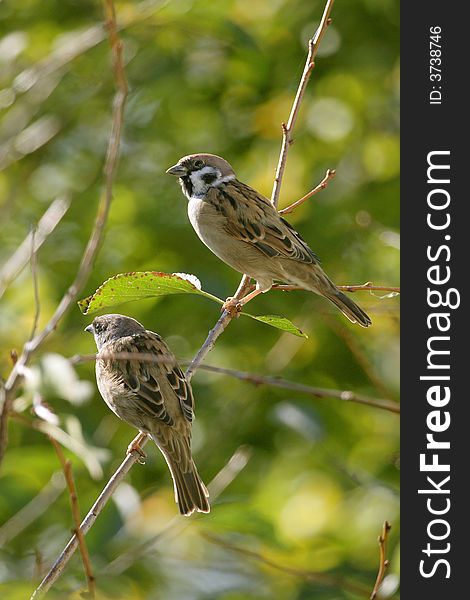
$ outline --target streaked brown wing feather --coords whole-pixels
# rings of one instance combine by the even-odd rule
[[[281,218],[269,200],[247,185],[235,180],[211,190],[208,195],[208,199],[227,219],[225,226],[227,233],[236,238],[252,245],[266,256],[290,259],[308,264],[318,264],[319,260],[300,235],[288,222]]]
[[[116,353],[132,353],[148,355],[155,355],[157,359],[155,362],[147,361],[143,358],[129,359],[118,359],[112,360],[113,368],[120,373],[125,385],[136,394],[136,399],[139,403],[139,408],[150,417],[157,419],[168,425],[174,425],[173,419],[168,413],[165,406],[165,401],[159,381],[165,378],[168,382],[178,398],[184,416],[190,423],[193,418],[194,402],[191,389],[172,352],[161,338],[153,332],[148,331],[144,333],[122,338],[116,341],[112,350]]]
[[[168,381],[178,397],[182,411],[186,419],[190,422],[192,422],[194,415],[194,400],[191,387],[187,381],[183,372],[175,360],[175,363],[167,363],[162,365],[164,370],[166,371],[166,376]],[[162,339],[161,342],[165,347],[168,353],[170,353],[170,351]]]

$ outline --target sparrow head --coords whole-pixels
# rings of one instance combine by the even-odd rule
[[[210,154],[194,154],[183,157],[173,166],[168,169],[166,173],[179,177],[183,193],[189,198],[203,198],[210,187],[217,187],[229,181],[235,179],[235,174],[230,164],[225,160],[218,156]]]
[[[114,341],[120,338],[145,332],[145,329],[139,322],[132,318],[118,314],[106,314],[95,318],[92,323],[85,328],[85,331],[93,334],[98,349],[99,351],[106,342]]]

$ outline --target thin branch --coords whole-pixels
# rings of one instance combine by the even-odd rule
[[[390,523],[386,520],[383,525],[382,532],[378,538],[379,550],[379,567],[377,576],[375,584],[372,592],[370,596],[370,600],[374,600],[377,596],[381,584],[385,576],[386,570],[389,566],[389,562],[386,558],[386,544],[391,527]]]
[[[348,292],[353,293],[359,291],[375,291],[388,292],[398,294],[400,294],[400,287],[375,286],[370,283],[359,285],[340,285],[336,286],[339,290]],[[306,291],[305,288],[298,286],[294,285],[274,284],[271,289],[274,290],[291,292],[289,291]]]
[[[112,190],[115,172],[119,155],[121,134],[124,118],[125,105],[128,93],[128,86],[124,68],[123,55],[123,44],[119,37],[113,0],[104,0],[104,9],[108,34],[112,55],[113,69],[116,91],[113,103],[113,110],[112,129],[108,146],[105,166],[104,171],[106,177],[105,188],[105,195],[110,200],[112,196]]]
[[[83,536],[91,529],[99,515],[119,485],[133,466],[141,457],[137,451],[133,451],[126,458],[110,479],[83,521],[79,529]],[[245,466],[249,457],[247,448],[241,447],[234,454],[228,462],[216,476],[209,486],[213,499],[224,490]],[[36,600],[43,597],[59,577],[65,568],[78,546],[77,535],[74,535],[68,543],[47,574],[32,595],[30,600]],[[149,547],[165,532],[175,524],[177,519],[184,524],[190,524],[189,520],[181,520],[180,517],[174,517],[159,535],[144,543],[141,548],[133,549],[132,557],[137,556],[138,552]],[[130,444],[135,444],[143,448],[150,438],[145,434],[139,433]],[[215,491],[211,485],[216,485]]]
[[[194,373],[200,366],[203,360],[214,346],[217,339],[224,331],[236,314],[226,310],[225,309],[215,325],[210,331],[205,341],[188,367],[185,373],[186,379],[190,381]],[[250,278],[246,275],[243,276],[236,292],[234,298],[240,299],[245,295],[250,285]]]
[[[119,484],[125,477],[132,467],[141,457],[137,451],[134,451],[127,456],[113,475],[109,480],[101,493],[91,508],[80,526],[80,531],[83,536],[91,529],[102,510],[115,491]],[[44,596],[53,584],[59,577],[78,546],[78,539],[76,533],[64,549],[40,584],[32,594],[31,600],[41,598]],[[132,443],[136,442],[142,449],[149,439],[146,434],[139,433],[134,439]]]
[[[156,355],[155,353],[125,352],[113,352],[100,350],[100,353],[83,355],[73,355],[68,360],[71,365],[95,361],[99,359],[108,360],[130,360],[139,359],[139,361],[144,362],[162,364],[173,364],[175,360],[171,357]],[[190,364],[191,361],[181,361],[180,364]]]
[[[378,399],[346,390],[328,389],[306,385],[280,378],[245,372],[228,368],[202,364],[197,367],[204,371],[226,375],[256,385],[264,385],[286,389],[321,399],[328,398],[335,398],[345,401],[362,404],[400,414],[400,406],[397,402],[386,399]],[[116,353],[102,352],[98,354],[82,355],[75,355],[69,358],[69,362],[73,365],[85,362],[92,362],[98,358],[120,360],[133,360],[137,359],[142,362],[165,364],[172,361],[168,358],[149,353],[140,353],[122,352]],[[188,361],[180,360],[179,365],[188,365]]]
[[[186,379],[190,381],[195,371],[200,368],[203,360],[214,346],[216,341],[230,323],[233,317],[229,312],[224,310],[221,316],[213,328],[209,333],[204,343],[198,351],[196,355],[187,368],[185,374]]]
[[[246,556],[269,567],[289,575],[303,579],[311,583],[316,583],[342,589],[354,593],[363,595],[369,591],[364,585],[348,580],[321,572],[316,572],[290,567],[272,560],[255,551],[244,548],[234,544],[218,536],[208,533],[200,533],[201,537],[211,543],[241,555]]]
[[[321,388],[302,384],[274,377],[248,373],[231,369],[206,365],[201,365],[200,368],[206,371],[223,374],[257,385],[266,385],[286,389],[308,395],[319,399],[330,398],[337,398],[343,401],[353,402],[389,411],[398,414],[400,413],[400,405],[392,400],[372,398],[355,392]]]
[[[42,245],[60,222],[70,206],[70,198],[66,197],[59,197],[52,202],[39,221],[34,231],[34,245],[32,240],[33,236],[33,231],[30,232],[3,266],[0,272],[0,298],[8,286],[21,272],[27,264],[31,256],[31,247],[36,253]]]
[[[71,461],[66,459],[60,445],[53,437],[48,436],[55,450],[62,467],[69,493],[73,518],[75,527],[74,531],[77,538],[88,586],[88,593],[91,598],[95,598],[95,581],[87,546],[83,535],[80,528],[81,520],[77,493],[72,471],[72,466]]]
[[[398,294],[400,294],[400,287],[375,286],[370,282],[365,283],[367,284],[357,285],[341,285],[337,286],[340,290],[352,293],[359,291],[375,291],[388,292]]]
[[[37,252],[35,248],[35,242],[36,230],[34,227],[31,233],[31,255],[30,259],[32,280],[33,280],[33,287],[34,297],[35,311],[31,333],[29,339],[30,341],[35,335],[37,330],[40,313],[40,302],[38,282],[37,263]]]
[[[113,60],[113,68],[116,85],[116,91],[113,104],[111,135],[109,139],[104,170],[105,177],[104,190],[101,196],[93,228],[79,266],[77,274],[73,282],[64,295],[51,318],[44,328],[31,340],[24,345],[22,353],[12,370],[5,384],[3,400],[0,395],[0,464],[7,445],[7,422],[13,396],[22,378],[22,374],[31,357],[38,349],[49,335],[54,331],[61,319],[77,298],[88,278],[100,246],[112,199],[113,184],[118,161],[125,106],[128,91],[122,58],[122,45],[117,35],[117,30],[112,0],[106,0],[105,9]]]
[[[280,155],[275,175],[275,179],[271,197],[271,201],[276,208],[278,204],[281,186],[286,164],[288,150],[293,141],[292,135],[296,122],[302,100],[311,74],[315,65],[315,58],[322,39],[327,29],[331,22],[330,15],[334,0],[327,0],[321,20],[316,32],[313,37],[309,42],[308,49],[308,53],[304,69],[287,123],[282,123],[282,130],[283,134]]]
[[[336,170],[328,169],[324,177],[318,185],[305,195],[301,198],[287,207],[277,212],[281,215],[288,214],[292,212],[299,206],[314,195],[326,188],[331,180],[336,176]]]

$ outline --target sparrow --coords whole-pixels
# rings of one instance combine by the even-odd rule
[[[96,362],[96,378],[99,391],[109,408],[121,419],[151,437],[162,453],[167,463],[173,480],[175,499],[182,514],[188,516],[195,511],[206,513],[210,511],[207,489],[199,475],[191,454],[191,427],[194,416],[194,400],[191,388],[169,347],[158,334],[148,330],[135,319],[118,314],[106,314],[95,318],[84,330],[93,334],[98,351]],[[142,454],[142,450],[131,445],[127,451],[136,450]],[[132,359],[128,354],[137,356]]]
[[[371,324],[369,316],[356,304],[336,287],[320,266],[320,261],[302,237],[277,211],[270,200],[246,184],[238,180],[231,165],[221,157],[210,154],[193,154],[182,158],[165,172],[178,177],[183,193],[188,198],[188,213],[189,219],[198,237],[217,257],[236,270],[256,280],[256,289],[236,302],[239,308],[257,295],[269,291],[275,281],[281,281],[321,295],[329,300],[352,322],[368,328]],[[232,308],[229,301],[226,308]]]

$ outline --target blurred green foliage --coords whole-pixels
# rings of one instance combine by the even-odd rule
[[[218,473],[240,445],[251,449],[250,461],[215,502],[210,515],[177,520],[162,534],[177,513],[167,468],[158,451],[148,446],[147,466],[135,466],[87,537],[100,598],[150,599],[352,599],[366,597],[341,581],[373,589],[378,563],[377,537],[385,519],[391,521],[389,595],[393,593],[398,567],[398,420],[395,414],[338,400],[316,400],[285,390],[261,387],[199,370],[192,381],[198,409],[194,433],[195,459],[206,483]],[[224,299],[235,290],[240,276],[221,263],[199,242],[187,221],[185,199],[165,170],[184,154],[209,151],[229,159],[240,178],[269,196],[280,147],[280,123],[286,120],[305,60],[306,44],[321,16],[323,2],[294,0],[162,0],[116,2],[130,88],[120,162],[105,239],[82,298],[115,273],[138,270],[195,273],[206,290]],[[102,170],[109,131],[114,83],[100,2],[64,0],[4,0],[0,5],[0,266],[5,263],[54,199],[69,194],[72,207],[38,252],[39,326],[44,326],[74,276],[90,231],[103,182]],[[398,0],[338,0],[301,111],[281,193],[284,207],[318,184],[327,168],[336,168],[337,176],[330,186],[288,217],[323,260],[324,268],[338,284],[398,285],[399,162],[398,129]],[[210,364],[283,377],[301,383],[394,398],[398,395],[398,298],[381,298],[379,293],[360,292],[353,297],[374,319],[368,331],[351,325],[323,300],[305,292],[285,294],[273,292],[255,300],[249,312],[285,315],[310,335],[306,341],[242,317],[231,323],[206,361]],[[77,308],[69,312],[35,358],[31,375],[14,406],[31,423],[31,398],[39,387],[67,435],[82,512],[86,512],[120,461],[134,432],[110,414],[96,391],[92,363],[79,364],[73,372],[59,356],[94,353],[93,339],[82,331],[89,321]],[[62,490],[57,457],[45,434],[12,418],[9,428],[10,442],[0,476],[0,523],[5,524],[30,502],[39,507],[41,489],[48,499],[41,514],[0,549],[0,597],[24,599],[67,542],[72,524],[68,494]],[[191,359],[220,314],[217,305],[197,296],[183,295],[128,304],[121,309],[163,335],[179,358]],[[27,266],[6,290],[0,301],[0,375],[5,379],[11,367],[9,350],[19,350],[30,335],[35,309],[31,271]],[[316,572],[340,581],[334,585],[293,576],[210,541],[202,534],[212,534],[284,566]],[[49,595],[62,599],[85,585],[78,553]],[[152,547],[138,553],[140,544],[158,535]]]

